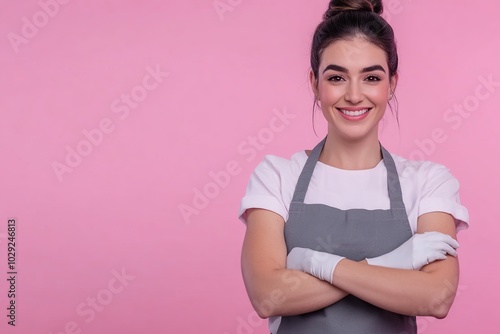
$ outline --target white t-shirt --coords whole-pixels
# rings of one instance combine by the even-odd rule
[[[405,206],[413,234],[417,228],[417,218],[421,215],[429,212],[438,211],[449,213],[455,218],[457,232],[468,227],[469,218],[468,211],[460,202],[459,193],[459,182],[444,165],[428,161],[419,161],[409,160],[391,153],[398,172]],[[318,161],[316,165],[304,199],[304,204],[323,204],[345,210],[359,208],[371,210],[376,209],[390,209],[390,203],[387,186],[387,171],[382,159],[376,167],[363,170],[343,170]],[[304,150],[292,154],[290,160],[272,155],[266,155],[251,174],[245,195],[241,201],[238,218],[246,224],[245,210],[251,208],[260,208],[267,209],[281,215],[286,223],[288,219],[289,207],[297,181],[308,156]]]
[[[454,217],[457,231],[468,228],[469,219],[468,210],[460,204],[459,191],[459,182],[444,165],[428,161],[417,161],[409,160],[391,153],[397,169],[401,186],[403,199],[413,235],[417,229],[417,218],[421,215],[429,212],[438,211],[449,213]],[[390,209],[387,184],[387,170],[382,159],[377,166],[371,169],[361,170],[343,170],[318,161],[316,165],[304,199],[304,204],[324,204],[344,210],[359,208],[370,209]],[[308,157],[304,150],[292,154],[290,160],[267,154],[255,169],[250,178],[245,196],[242,198],[238,218],[246,224],[245,210],[251,208],[260,208],[267,209],[281,215],[286,223],[289,213],[289,207],[299,176]],[[269,317],[269,328],[271,333],[276,333],[281,322],[281,317]]]

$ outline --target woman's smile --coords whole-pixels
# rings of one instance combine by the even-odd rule
[[[336,108],[343,117],[344,118],[350,121],[358,121],[364,119],[368,114],[372,108],[356,107],[344,107],[340,108]]]

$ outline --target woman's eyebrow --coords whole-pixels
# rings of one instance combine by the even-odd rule
[[[346,73],[350,72],[347,69],[347,68],[337,65],[333,64],[330,64],[324,69],[323,73],[324,73],[328,70],[332,70],[341,72]],[[380,65],[373,65],[362,69],[360,73],[364,73],[373,71],[378,70],[379,70],[385,73],[385,72],[384,68]]]

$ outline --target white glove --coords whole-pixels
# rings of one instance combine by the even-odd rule
[[[390,252],[378,257],[365,259],[370,265],[374,265],[399,269],[408,269],[419,270],[425,265],[433,262],[437,260],[442,260],[446,259],[446,254],[457,257],[456,250],[459,246],[458,242],[450,236],[439,232],[426,232],[421,234],[415,234],[399,247]]]
[[[332,254],[312,250],[307,248],[295,247],[290,252],[287,257],[287,269],[293,269],[302,271],[333,284],[333,273],[337,265],[344,257],[339,256]]]

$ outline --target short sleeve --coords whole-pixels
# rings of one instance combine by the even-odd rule
[[[283,201],[281,176],[279,158],[267,154],[257,166],[251,175],[245,194],[240,203],[239,215],[239,219],[246,224],[246,210],[252,208],[260,208],[272,211],[282,216],[285,221],[287,218],[287,209]]]
[[[459,182],[444,165],[437,164],[433,164],[424,182],[419,205],[418,216],[426,213],[439,211],[449,213],[455,218],[456,228],[458,232],[469,227],[469,216],[468,211],[460,202],[459,190],[460,186]]]

